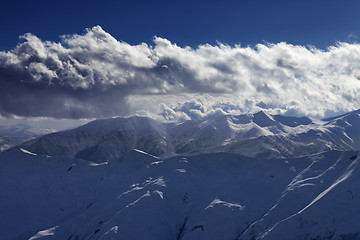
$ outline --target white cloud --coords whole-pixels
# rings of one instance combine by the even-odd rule
[[[199,120],[211,118],[215,116],[224,115],[228,114],[237,115],[243,112],[243,110],[241,107],[230,102],[216,101],[209,101],[210,96],[206,96],[205,98],[192,99],[169,106],[165,104],[161,104],[159,109],[158,114],[168,121],[172,121],[195,120]]]
[[[322,117],[324,113],[344,112],[360,108],[360,101],[357,96],[360,89],[360,44],[339,43],[323,51],[314,47],[297,46],[285,43],[271,44],[259,44],[254,47],[230,46],[220,43],[214,46],[209,44],[201,45],[196,48],[180,47],[164,38],[154,37],[154,47],[146,44],[132,45],[117,40],[98,26],[87,30],[84,35],[67,35],[62,37],[62,43],[43,41],[31,34],[26,34],[22,37],[25,41],[9,52],[0,52],[0,114],[7,116],[44,116],[60,118],[107,117],[129,113],[129,108],[133,103],[127,99],[141,98],[145,95],[158,100],[151,102],[162,103],[160,113],[167,118],[181,119],[205,117],[212,114],[225,114],[229,106],[237,106],[232,110],[239,113],[264,109],[274,112],[288,113]],[[149,105],[144,101],[142,109],[137,106],[137,110],[148,110]],[[178,104],[185,94],[191,97]],[[223,105],[216,106],[220,98]]]

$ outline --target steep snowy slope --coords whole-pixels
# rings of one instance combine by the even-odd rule
[[[0,214],[0,238],[6,240],[15,239],[57,239],[62,240],[95,239],[172,239],[183,240],[204,239],[208,240],[217,239],[360,239],[360,183],[359,152],[341,152],[333,151],[297,159],[253,159],[234,154],[221,153],[164,159],[160,159],[138,150],[129,151],[121,161],[107,164],[97,164],[70,158],[38,156],[24,150],[15,149],[0,154],[0,187],[1,191]]]
[[[192,155],[201,153],[230,152],[252,157],[269,158],[290,158],[305,156],[331,150],[360,150],[360,112],[354,112],[335,118],[322,121],[308,118],[289,117],[277,115],[270,115],[263,112],[235,116],[225,115],[202,121],[187,121],[180,123],[163,123],[147,118],[141,117],[119,118],[95,121],[76,129],[47,135],[21,146],[32,152],[54,156],[64,156],[75,157],[92,161],[107,161],[120,158],[128,151],[137,148],[156,156],[167,157],[182,154]]]
[[[360,110],[358,110],[341,116],[336,118],[331,119],[325,124],[327,128],[338,136],[342,136],[341,140],[344,144],[345,145],[351,147],[355,149],[360,149]]]

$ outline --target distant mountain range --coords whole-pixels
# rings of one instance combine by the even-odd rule
[[[207,153],[224,152],[235,153],[245,156],[259,158],[289,158],[300,157],[332,150],[360,150],[360,110],[329,119],[320,120],[304,117],[292,117],[267,114],[263,112],[235,116],[229,115],[220,116],[205,120],[196,121],[192,120],[179,123],[165,123],[148,118],[135,116],[126,118],[116,118],[101,120],[96,120],[75,129],[48,134],[22,144],[22,148],[38,154],[53,156],[63,156],[79,158],[95,162],[102,162],[121,159],[126,152],[137,149],[162,158],[179,155],[191,155]]]
[[[16,124],[18,125],[0,126],[0,152],[9,149],[22,143],[43,135],[50,133],[55,132],[55,130],[49,129],[44,129],[34,128],[24,124]]]

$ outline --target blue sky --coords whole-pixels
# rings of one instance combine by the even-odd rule
[[[92,119],[119,116],[139,115],[173,121],[208,118],[214,115],[252,113],[262,110],[270,113],[321,118],[332,116],[360,108],[358,93],[360,89],[360,0],[335,0],[301,0],[273,1],[266,0],[226,1],[78,1],[12,1],[2,2],[0,41],[0,124],[31,121],[32,125],[52,126],[62,128]]]
[[[133,44],[144,42],[150,43],[155,35],[163,37],[182,46],[195,46],[206,43],[214,44],[218,41],[229,44],[253,45],[264,41],[275,43],[283,41],[293,44],[308,45],[314,45],[319,48],[325,48],[333,44],[337,41],[357,41],[360,34],[360,0],[290,0],[284,1],[280,0],[206,1],[75,1],[22,1],[14,0],[2,2],[0,19],[2,23],[1,40],[0,46],[1,50],[9,50],[15,47],[19,36],[28,32],[32,33],[44,40],[58,41],[60,35],[66,34],[81,33],[87,28],[99,25],[117,39]]]

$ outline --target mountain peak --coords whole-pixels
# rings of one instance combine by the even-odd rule
[[[359,109],[349,112],[346,113],[341,115],[336,116],[323,119],[323,121],[332,121],[332,120],[348,116],[352,115],[356,115],[360,114],[360,109]]]
[[[272,116],[262,111],[259,111],[253,115],[253,119],[254,123],[255,123],[261,127],[263,127],[272,126],[276,124],[276,123],[272,117]]]

